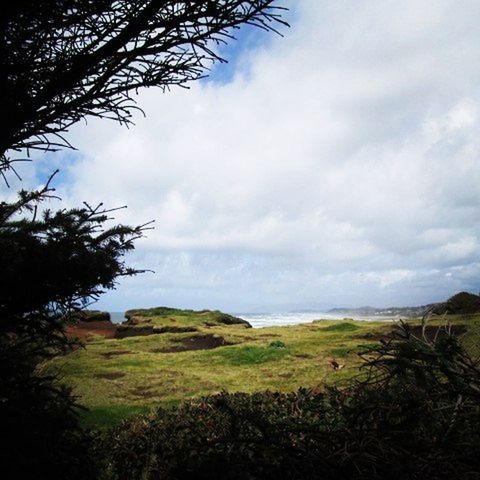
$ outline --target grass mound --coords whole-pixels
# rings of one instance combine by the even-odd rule
[[[341,322],[343,323],[334,324],[323,328],[324,331],[329,332],[350,332],[355,331],[360,329],[361,328],[357,325],[352,323],[346,322]]]

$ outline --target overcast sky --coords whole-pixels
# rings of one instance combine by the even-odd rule
[[[246,32],[235,46],[224,52],[232,58],[230,65],[215,69],[211,79],[165,94],[153,89],[141,93],[138,100],[147,117],[137,116],[135,128],[125,129],[107,121],[93,121],[72,130],[69,139],[79,148],[76,153],[57,154],[29,169],[24,182],[34,184],[58,164],[63,172],[57,183],[65,206],[104,201],[108,206],[129,205],[117,218],[135,225],[155,218],[156,226],[129,257],[130,264],[156,271],[120,282],[119,289],[104,296],[97,306],[114,312],[133,307],[163,305],[196,308],[217,308],[232,312],[265,311],[367,305],[413,305],[442,300],[461,290],[480,291],[479,203],[480,199],[480,1],[374,0],[291,0],[290,29],[282,29],[286,37]]]

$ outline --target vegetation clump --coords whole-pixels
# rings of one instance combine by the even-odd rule
[[[360,328],[356,325],[352,323],[346,322],[342,322],[344,323],[339,323],[333,324],[324,328],[323,330],[329,332],[349,332],[354,331],[359,329]]]

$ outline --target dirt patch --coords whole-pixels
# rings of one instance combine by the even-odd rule
[[[153,326],[149,325],[140,327],[122,324],[122,325],[117,326],[116,332],[115,334],[115,338],[121,339],[129,337],[144,336],[152,335],[154,332]]]
[[[289,372],[286,372],[278,374],[279,377],[284,378],[291,378],[293,375],[293,373]]]
[[[432,341],[436,338],[440,337],[446,334],[446,331],[444,327],[434,326],[427,326],[425,329],[425,336],[428,341]],[[385,341],[391,339],[391,334],[394,330],[390,332],[380,333],[374,333],[370,332],[364,335],[362,338],[371,340],[375,340],[379,341],[383,340]],[[461,335],[466,333],[467,329],[466,325],[459,324],[457,325],[452,325],[450,328],[451,333],[457,336]],[[411,334],[418,338],[423,338],[423,327],[420,325],[416,325],[410,327]]]
[[[161,327],[154,327],[153,333],[159,334],[168,333],[187,333],[198,332],[197,328],[193,327],[189,327],[169,326],[163,326]]]
[[[295,354],[297,355],[293,355],[297,358],[306,359],[313,358],[313,355],[307,354]]]
[[[151,398],[156,397],[159,395],[153,391],[152,391],[151,387],[147,386],[138,386],[129,390],[129,393],[136,397],[143,398]]]
[[[102,353],[101,355],[105,358],[109,359],[116,356],[126,355],[128,354],[135,353],[129,350],[112,350],[114,351],[110,351]]]
[[[107,372],[109,373],[104,373],[96,374],[95,377],[98,378],[102,379],[113,380],[124,377],[125,375],[124,373],[118,372]]]
[[[166,326],[162,326],[144,325],[140,326],[123,324],[118,326],[115,334],[115,338],[124,339],[122,338],[141,336],[147,336],[156,334],[173,333],[189,333],[199,331],[194,327]]]
[[[116,325],[107,320],[99,321],[91,321],[85,322],[81,321],[74,325],[70,325],[66,328],[66,332],[67,336],[72,337],[76,337],[84,341],[93,334],[102,336],[106,338],[115,338],[116,330]]]
[[[232,343],[227,342],[223,337],[216,335],[209,334],[205,335],[199,335],[183,339],[175,340],[179,344],[168,347],[159,348],[152,350],[155,353],[172,353],[185,351],[214,349],[223,346],[232,345]]]

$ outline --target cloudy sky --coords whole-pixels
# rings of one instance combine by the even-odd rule
[[[224,52],[232,62],[214,70],[209,80],[164,94],[154,89],[142,92],[138,100],[147,117],[137,116],[135,128],[127,129],[104,120],[73,128],[69,137],[79,150],[41,159],[25,173],[25,185],[38,183],[57,164],[63,170],[57,184],[65,206],[103,201],[109,206],[128,205],[116,218],[135,225],[155,218],[156,227],[128,258],[130,264],[156,271],[120,282],[117,290],[104,296],[97,307],[114,311],[133,307],[163,305],[197,308],[219,308],[230,312],[273,311],[301,308],[323,309],[334,306],[387,305],[412,305],[441,300],[460,290],[480,291],[480,28],[480,2],[476,0],[294,0],[282,2],[290,7],[291,29],[283,29],[284,37],[245,31],[236,45]]]

